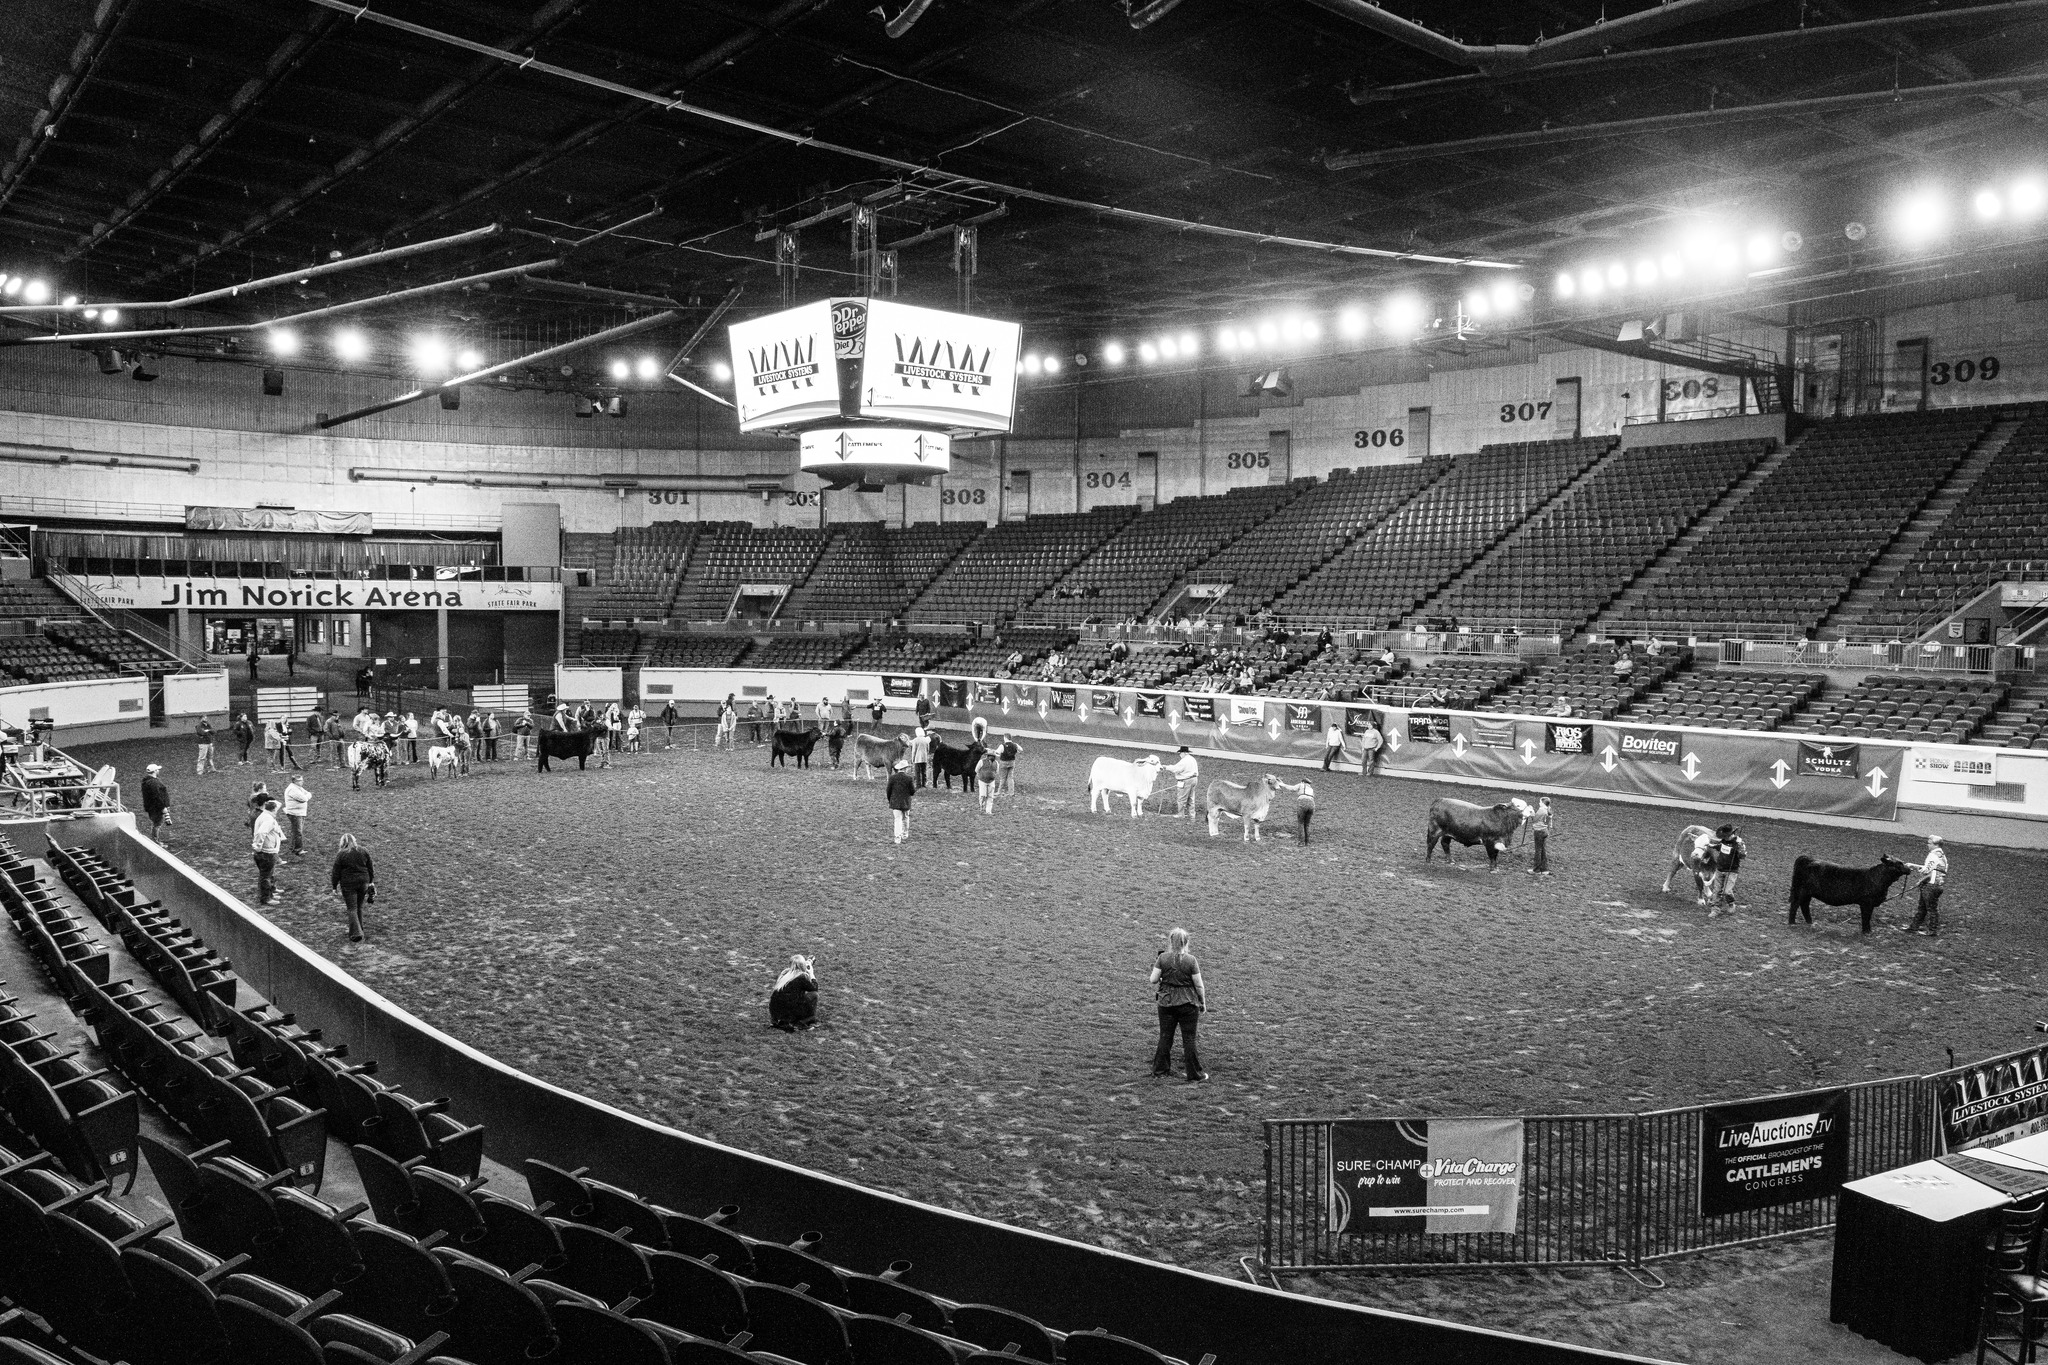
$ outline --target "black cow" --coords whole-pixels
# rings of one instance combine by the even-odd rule
[[[579,770],[585,769],[588,758],[605,739],[605,732],[601,727],[579,730],[559,730],[543,731],[535,735],[539,772],[551,772],[550,758],[576,759]]]
[[[768,1003],[772,1026],[787,1033],[811,1028],[816,1025],[819,990],[813,957],[796,955],[791,958],[791,965],[781,973],[771,992]]]
[[[1855,904],[1861,909],[1862,933],[1870,933],[1874,911],[1888,896],[1892,885],[1912,870],[1909,865],[1890,855],[1882,855],[1878,864],[1868,868],[1852,868],[1824,862],[1803,854],[1794,859],[1787,924],[1797,924],[1802,913],[1808,924],[1812,923],[1810,903],[1814,898],[1829,906]]]
[[[1449,798],[1438,798],[1431,803],[1427,824],[1425,862],[1429,862],[1440,843],[1448,861],[1452,861],[1451,845],[1454,841],[1465,848],[1480,843],[1487,854],[1490,869],[1497,870],[1497,857],[1532,812],[1526,803],[1516,799],[1487,807]]]
[[[986,747],[976,740],[964,748],[952,746],[934,737],[931,747],[932,780],[937,781],[943,779],[947,788],[951,789],[953,777],[960,777],[962,792],[972,791],[972,775]]]
[[[794,757],[799,768],[808,768],[813,749],[822,736],[822,732],[814,729],[798,731],[778,730],[774,732],[771,748],[771,766],[786,766],[785,758]]]

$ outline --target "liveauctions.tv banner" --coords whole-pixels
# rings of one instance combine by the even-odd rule
[[[1706,1108],[1701,1113],[1698,1171],[1698,1211],[1702,1217],[1715,1217],[1807,1201],[1836,1193],[1848,1177],[1848,1092],[1835,1089]]]
[[[1416,1120],[1382,1119],[1336,1121],[1329,1124],[1328,1215],[1331,1233],[1361,1235],[1404,1232],[1444,1234],[1516,1231],[1525,1165],[1523,1121],[1514,1117]]]

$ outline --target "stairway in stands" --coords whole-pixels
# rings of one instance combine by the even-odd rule
[[[2021,425],[2021,417],[2000,418],[1976,441],[1941,486],[1935,490],[1853,585],[1847,594],[1822,621],[1815,635],[1821,639],[1846,639],[1886,597],[1901,573],[1916,560],[1919,552],[2005,448]]]
[[[1611,630],[1614,623],[1631,620],[1638,605],[1657,582],[1683,561],[1693,548],[1718,526],[1788,459],[1801,447],[1805,439],[1803,435],[1782,446],[1760,462],[1738,482],[1661,556],[1630,583],[1615,601],[1586,627],[1588,633],[1601,634]]]
[[[1440,606],[1454,594],[1457,589],[1504,554],[1553,509],[1567,502],[1616,462],[1623,454],[1623,446],[1619,442],[1564,486],[1552,497],[1532,510],[1522,521],[1446,582],[1403,620],[1402,628],[1418,628],[1425,619],[1440,614]]]

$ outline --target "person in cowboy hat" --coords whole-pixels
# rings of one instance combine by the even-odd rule
[[[887,803],[892,812],[894,842],[900,845],[908,838],[910,812],[916,788],[909,759],[900,757],[895,763],[886,788]]]
[[[1173,793],[1175,818],[1184,815],[1191,819],[1195,818],[1195,801],[1194,796],[1199,767],[1188,746],[1184,745],[1178,747],[1175,762],[1165,770],[1175,779],[1176,785]]]
[[[1930,835],[1927,839],[1927,851],[1921,863],[1912,865],[1922,876],[1918,891],[1917,912],[1907,932],[1918,932],[1925,922],[1929,937],[1938,937],[1940,922],[1939,904],[1947,881],[1949,864],[1941,835]]]
[[[150,823],[152,839],[161,842],[160,830],[162,826],[171,822],[171,798],[167,786],[161,779],[162,764],[152,763],[146,766],[141,788],[144,811]]]

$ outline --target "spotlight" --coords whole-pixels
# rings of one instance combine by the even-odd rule
[[[1605,275],[1607,284],[1614,288],[1619,289],[1627,286],[1629,276],[1625,265],[1619,262],[1613,262],[1606,269]]]
[[[1193,358],[1199,355],[1199,346],[1197,338],[1193,332],[1184,332],[1179,339],[1180,352],[1184,357]]]
[[[1226,353],[1234,353],[1237,348],[1237,333],[1228,326],[1218,329],[1217,340],[1219,348]]]
[[[41,304],[47,302],[50,296],[50,291],[48,285],[39,279],[27,283],[22,292],[25,302],[32,304]]]
[[[120,316],[120,310],[113,308],[108,308],[101,311],[100,320],[103,326],[111,326],[118,323]]]
[[[1987,221],[1995,221],[2004,214],[2004,199],[1993,189],[1985,188],[1979,190],[1974,197],[1973,206],[1979,219]]]
[[[1478,319],[1487,317],[1491,311],[1488,299],[1484,293],[1475,291],[1464,300],[1465,311],[1469,318]]]
[[[0,286],[0,291],[10,297],[19,295],[23,291],[24,281],[20,276],[8,276],[5,281],[4,286]]]
[[[1178,359],[1179,351],[1177,343],[1173,337],[1162,337],[1157,344],[1160,357],[1166,360]]]
[[[1942,233],[1948,225],[1948,206],[1937,192],[1929,190],[1920,192],[1906,200],[1899,210],[1898,222],[1901,235],[1908,245],[1924,244]]]
[[[284,371],[279,367],[266,367],[262,372],[262,393],[266,396],[282,396],[284,389]]]
[[[643,355],[635,362],[635,373],[637,378],[643,381],[653,381],[659,373],[659,363],[652,355]]]
[[[1138,348],[1139,359],[1145,363],[1154,363],[1161,357],[1158,348],[1151,342],[1141,342]]]
[[[1258,338],[1250,328],[1239,329],[1237,334],[1238,346],[1240,350],[1248,351],[1256,349],[1258,342]]]
[[[1759,232],[1749,237],[1746,248],[1746,255],[1749,262],[1754,265],[1768,265],[1777,258],[1779,248],[1776,238],[1769,232]]]
[[[1740,253],[1732,243],[1722,243],[1716,248],[1714,262],[1716,270],[1725,274],[1732,274],[1739,270],[1741,265]]]
[[[2022,219],[2031,218],[2039,214],[2048,198],[2040,179],[2028,178],[2016,182],[2011,186],[2008,197],[2008,205],[2013,217]]]
[[[297,354],[300,346],[300,339],[296,332],[288,328],[275,328],[266,333],[266,338],[270,352],[277,357],[290,357]]]
[[[1340,311],[1337,318],[1337,325],[1340,335],[1350,339],[1362,338],[1367,329],[1367,321],[1365,311],[1353,305]]]
[[[1588,268],[1580,276],[1580,289],[1588,297],[1597,297],[1604,291],[1605,285],[1604,277],[1598,269]]]
[[[1035,353],[1025,355],[1021,363],[1021,368],[1024,373],[1030,375],[1036,375],[1040,373],[1042,368],[1041,358]]]
[[[1057,357],[1049,355],[1044,358],[1043,365],[1046,375],[1055,375],[1061,372],[1061,364]]]
[[[1497,312],[1505,313],[1513,311],[1519,301],[1519,294],[1515,285],[1504,282],[1494,286],[1490,296],[1492,304]]]
[[[722,382],[732,379],[732,371],[729,365],[722,361],[715,361],[710,368],[715,379]]]
[[[1104,346],[1103,353],[1104,364],[1111,366],[1117,366],[1122,364],[1126,358],[1125,348],[1119,342],[1111,341]]]
[[[624,381],[630,377],[631,369],[629,362],[622,358],[611,360],[609,367],[609,374],[614,381]]]
[[[74,308],[78,305],[80,301],[79,296],[72,294],[63,297],[60,302],[61,306],[67,309]]]
[[[411,348],[411,356],[418,371],[424,375],[438,375],[446,373],[451,363],[449,348],[445,341],[435,336],[421,336],[414,339]]]
[[[1273,322],[1269,321],[1259,324],[1256,335],[1260,343],[1267,346],[1276,345],[1280,339],[1280,330]]]
[[[1668,280],[1678,280],[1684,273],[1684,263],[1679,254],[1675,252],[1663,254],[1659,263],[1663,277]]]
[[[100,311],[96,308],[87,308],[83,314],[84,319],[88,321],[97,320]]]
[[[1560,272],[1555,279],[1554,291],[1558,298],[1568,299],[1573,297],[1577,291],[1577,284],[1570,272]]]
[[[1389,329],[1398,335],[1408,335],[1420,330],[1426,316],[1426,309],[1420,300],[1411,295],[1403,295],[1394,299],[1386,307],[1386,322]]]
[[[1659,271],[1656,262],[1646,259],[1637,263],[1634,274],[1635,283],[1640,286],[1648,286],[1653,285],[1658,281]]]
[[[472,348],[466,348],[457,355],[457,365],[463,372],[470,372],[482,368],[484,364],[484,359],[478,351]]]
[[[1303,338],[1304,332],[1302,319],[1296,316],[1290,315],[1280,323],[1280,334],[1288,343],[1299,343]]]
[[[334,333],[332,341],[333,348],[338,358],[345,362],[361,361],[368,356],[370,349],[367,337],[358,329],[350,327],[340,329]]]

